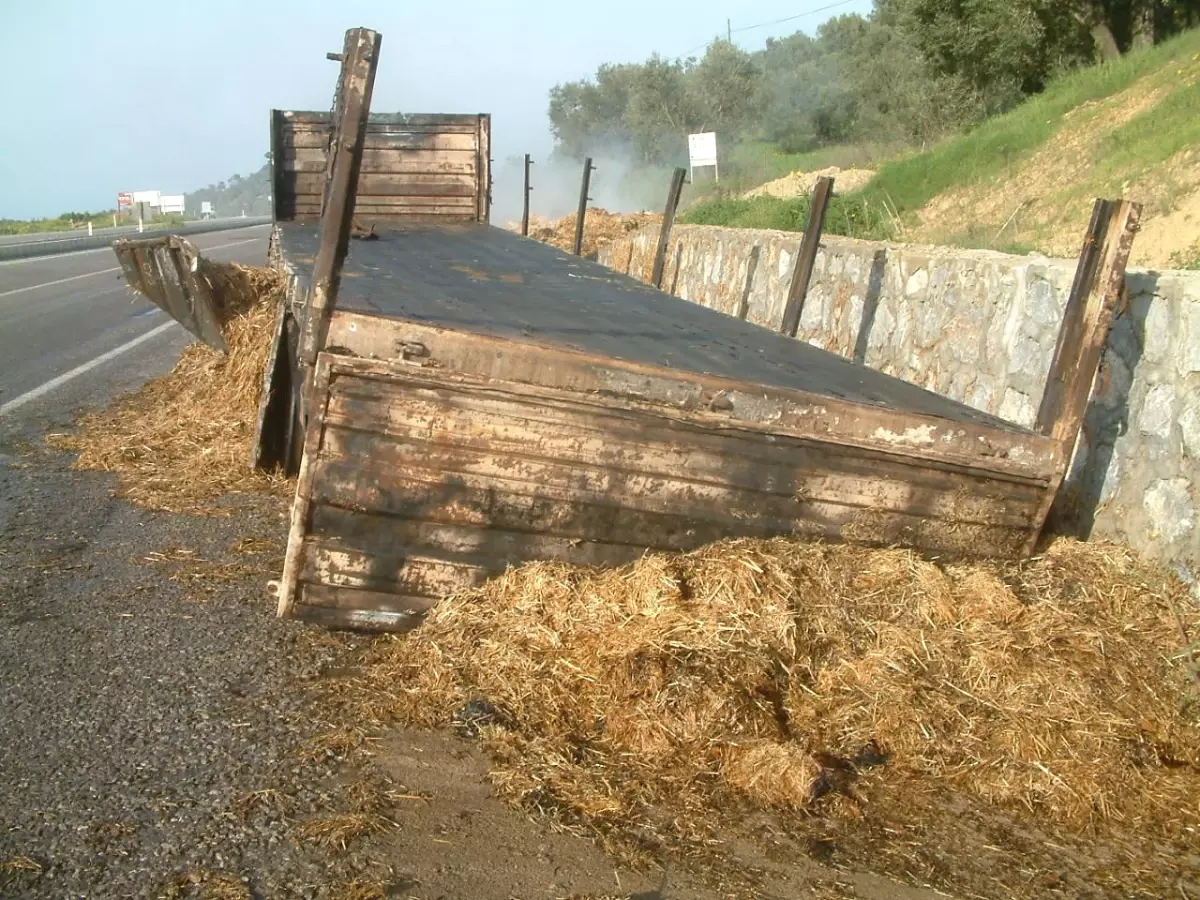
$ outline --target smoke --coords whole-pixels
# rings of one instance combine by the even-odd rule
[[[598,148],[593,154],[593,169],[589,188],[590,206],[603,208],[613,213],[625,213],[660,210],[665,201],[672,169],[648,165],[635,160],[632,155],[619,148]],[[555,152],[545,159],[534,158],[531,174],[530,216],[546,219],[556,219],[575,213],[578,207],[584,162]],[[523,205],[524,164],[521,156],[510,156],[495,168],[491,222],[500,226],[520,221]]]

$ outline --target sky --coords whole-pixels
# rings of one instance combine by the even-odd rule
[[[168,3],[137,0],[0,0],[0,93],[6,113],[0,124],[0,218],[30,218],[114,207],[117,191],[152,190],[181,194],[262,167],[267,150],[269,109],[329,109],[338,68],[324,54],[341,49],[345,29],[362,26],[382,33],[381,57],[372,102],[373,111],[492,113],[494,159],[525,153],[543,157],[553,148],[546,115],[550,87],[590,76],[601,63],[641,62],[654,52],[670,57],[698,54],[732,22],[734,42],[749,50],[761,48],[768,37],[813,30],[828,16],[871,10],[868,0],[809,0],[667,0],[606,0],[600,3],[374,0],[178,0]]]

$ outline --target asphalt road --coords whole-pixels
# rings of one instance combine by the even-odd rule
[[[291,822],[322,812],[329,766],[302,762],[298,748],[321,728],[305,685],[342,657],[348,644],[325,633],[275,619],[265,583],[277,576],[287,509],[280,497],[248,496],[236,515],[211,519],[152,512],[114,498],[115,478],[71,469],[72,457],[46,446],[45,434],[69,429],[78,413],[101,408],[114,396],[170,369],[191,336],[156,308],[126,291],[111,250],[0,264],[0,741],[0,898],[146,898],[195,896],[198,879],[202,896],[240,896],[216,891],[217,877],[241,884],[255,897],[321,897],[344,864],[296,842]],[[210,258],[264,264],[267,227],[199,236],[194,241]],[[212,567],[235,567],[238,578],[211,578]],[[280,803],[255,804],[255,797],[279,798]]]
[[[153,305],[130,294],[111,248],[50,257],[0,262],[0,429],[20,427],[12,418],[25,420],[44,411],[56,412],[74,406],[110,386],[129,383],[123,374],[134,370],[140,375],[166,369],[190,336]],[[213,259],[264,265],[269,226],[194,236],[193,244]]]

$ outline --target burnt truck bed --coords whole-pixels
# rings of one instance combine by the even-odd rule
[[[504,340],[514,340],[701,376],[712,376],[980,425],[1029,436],[1029,431],[929,391],[764,328],[666,294],[600,264],[494,226],[470,223],[458,225],[421,224],[377,230],[375,239],[353,241],[345,263],[337,303],[338,311],[411,322]],[[320,234],[317,224],[287,222],[279,224],[279,248],[303,279],[317,252]]]
[[[812,346],[666,294],[592,262],[483,223],[377,226],[374,239],[350,241],[324,348],[317,359],[280,598],[280,613],[334,625],[393,629],[411,623],[436,600],[522,561],[548,557],[586,564],[624,563],[650,549],[684,550],[721,537],[797,535],[907,543],[928,549],[986,555],[1017,555],[1031,551],[1064,473],[1065,445]],[[290,276],[289,305],[298,317],[306,310],[319,237],[317,223],[278,221],[272,257]]]

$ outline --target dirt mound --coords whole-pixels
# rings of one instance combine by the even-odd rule
[[[861,850],[875,869],[953,886],[998,882],[1018,895],[1034,890],[1012,859],[979,876],[980,858],[1016,853],[1038,833],[1056,835],[1059,850],[1087,831],[1085,846],[1117,836],[1131,847],[1129,856],[1097,863],[1097,878],[1146,890],[1175,883],[1174,852],[1193,839],[1200,793],[1200,699],[1179,654],[1190,600],[1178,580],[1114,546],[1062,541],[1034,561],[967,565],[929,563],[913,552],[796,542],[739,540],[680,556],[654,555],[617,570],[580,569],[554,563],[529,564],[438,606],[417,633],[382,644],[373,663],[345,696],[363,720],[449,727],[481,738],[494,759],[493,784],[509,800],[600,835],[614,847],[642,850],[678,845],[702,853],[733,837],[735,823],[783,816],[782,831]],[[1003,816],[1006,825],[963,836],[964,804],[978,816]]]
[[[582,250],[583,256],[595,258],[599,250],[621,237],[646,225],[659,223],[662,219],[662,214],[645,212],[618,214],[597,207],[589,208],[585,217]],[[533,216],[530,220],[529,237],[569,252],[573,252],[577,215],[572,215],[556,220],[549,220]],[[508,228],[519,231],[519,223],[509,223]]]
[[[835,166],[810,172],[795,171],[779,179],[766,183],[746,192],[743,196],[747,198],[766,196],[787,199],[810,194],[820,177],[829,176],[835,178],[834,193],[844,194],[864,187],[876,175],[873,171],[862,169],[844,169]]]
[[[50,436],[51,445],[80,454],[72,468],[113,472],[119,476],[120,494],[145,507],[178,512],[222,513],[211,501],[231,492],[282,490],[287,482],[252,469],[250,465],[260,393],[276,309],[283,298],[284,280],[276,270],[204,260],[205,272],[213,285],[229,354],[224,355],[199,342],[187,346],[172,371],[115,400],[107,409],[82,417],[74,434]]]

